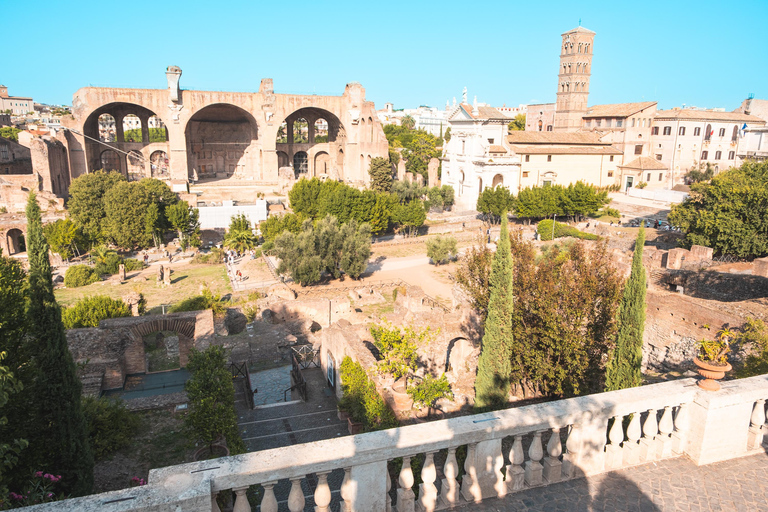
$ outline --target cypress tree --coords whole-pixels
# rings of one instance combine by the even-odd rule
[[[630,276],[625,285],[619,308],[617,342],[606,369],[606,391],[615,390],[639,386],[642,382],[641,368],[644,324],[645,318],[646,275],[642,260],[642,256],[645,237],[644,228],[641,227],[636,240]]]
[[[482,410],[496,409],[502,407],[507,402],[510,386],[510,377],[512,372],[513,292],[513,268],[507,222],[507,215],[505,210],[501,215],[501,230],[500,239],[493,260],[489,282],[490,295],[481,352],[478,363],[478,370],[475,385],[475,407]]]
[[[48,257],[49,247],[43,235],[41,213],[35,194],[31,191],[26,209],[27,225],[27,251],[29,263],[27,316],[30,323],[31,343],[36,345],[38,380],[34,383],[37,424],[34,432],[30,432],[30,445],[42,453],[45,467],[40,469],[63,476],[62,485],[64,492],[79,495],[87,494],[92,490],[94,460],[89,442],[86,422],[81,407],[81,384],[76,374],[76,368],[67,344],[66,336],[61,317],[61,310],[54,297],[50,262]]]

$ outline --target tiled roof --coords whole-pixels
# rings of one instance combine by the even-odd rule
[[[578,32],[583,33],[596,34],[595,32],[585,28],[581,26],[579,26],[576,28],[568,31],[561,35],[564,35],[569,33]]]
[[[489,151],[491,153],[506,153],[507,151],[503,146],[499,145],[491,145]]]
[[[756,116],[735,112],[710,111],[706,110],[679,109],[677,110],[672,110],[658,111],[656,114],[656,119],[687,120],[737,122],[744,122],[765,124],[764,120]]]
[[[600,135],[594,132],[548,132],[526,131],[512,131],[507,136],[507,142],[510,144],[559,144],[582,145],[607,145],[600,140]]]
[[[646,171],[647,170],[668,170],[668,167],[661,162],[653,158],[642,156],[626,164],[618,166],[623,168]]]
[[[469,116],[475,119],[508,119],[509,117],[500,112],[496,108],[484,106],[479,106],[477,109],[479,114],[475,115],[473,113],[473,106],[468,104],[462,103],[460,106]]]
[[[556,154],[577,155],[592,154],[615,155],[620,155],[624,153],[610,145],[551,145],[536,145],[512,144],[511,147],[514,153],[523,155],[530,154]]]
[[[654,105],[658,103],[653,101],[646,102],[625,103],[615,104],[595,105],[588,108],[584,118],[596,118],[619,117],[627,117]]]

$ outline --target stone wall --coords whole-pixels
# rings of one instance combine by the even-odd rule
[[[213,339],[213,316],[210,310],[205,311],[178,313],[166,315],[153,315],[102,320],[97,328],[72,329],[67,331],[67,341],[75,363],[82,364],[80,372],[81,378],[89,391],[95,393],[95,382],[101,383],[98,391],[122,388],[127,375],[147,372],[143,336],[158,331],[176,331],[179,335],[179,359],[181,368],[186,366],[191,348],[206,349]]]

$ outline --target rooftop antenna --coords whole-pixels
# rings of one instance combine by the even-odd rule
[[[582,21],[580,17],[579,19],[579,27],[581,27],[581,21]]]

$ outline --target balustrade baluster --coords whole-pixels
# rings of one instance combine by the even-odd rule
[[[442,506],[450,509],[458,503],[459,495],[459,485],[457,481],[459,468],[456,458],[456,448],[449,448],[443,471],[445,478],[442,479],[441,493],[440,498]]]
[[[411,468],[410,461],[411,457],[403,457],[402,465],[398,481],[400,486],[397,490],[397,512],[415,512],[415,494],[412,489],[415,479]]]
[[[291,489],[289,493],[287,504],[290,512],[302,512],[305,505],[305,499],[303,491],[301,488],[301,481],[303,476],[291,478]]]
[[[674,431],[671,436],[672,440],[672,452],[679,455],[684,453],[685,447],[685,443],[688,430],[688,423],[687,404],[681,404],[674,416]]]
[[[477,469],[475,463],[477,443],[471,443],[467,445],[467,456],[464,465],[465,472],[462,478],[461,489],[461,494],[467,501],[482,502],[482,494],[478,480]]]
[[[340,495],[342,499],[340,508],[341,512],[352,512],[352,502],[354,497],[352,491],[351,472],[351,468],[344,468],[345,474],[341,486],[340,491]]]
[[[274,487],[277,483],[277,481],[271,481],[262,483],[264,494],[261,504],[260,512],[278,512],[278,504],[274,492]],[[238,509],[238,504],[240,500],[240,496],[238,496],[233,512],[250,512],[251,508],[244,493],[243,496],[243,507]]]
[[[211,511],[214,512],[221,512],[220,508],[218,505],[217,499],[218,495],[218,492],[212,494],[211,503]]]
[[[566,452],[563,456],[563,478],[575,478],[581,475],[578,469],[578,458],[581,447],[581,426],[577,424],[572,424],[566,440]]]
[[[421,473],[422,483],[419,487],[419,510],[430,512],[434,511],[437,503],[438,491],[434,483],[437,476],[434,460],[434,451],[426,453],[425,459]]]
[[[528,455],[530,460],[525,462],[525,469],[524,471],[525,481],[528,486],[534,486],[542,484],[542,473],[543,469],[541,463],[539,462],[543,456],[543,451],[541,441],[542,431],[538,431],[534,433],[534,437],[528,451]]]
[[[649,408],[645,422],[643,424],[643,435],[639,442],[640,448],[640,462],[646,462],[653,461],[658,457],[658,453],[656,439],[658,432],[657,411]]]
[[[248,501],[248,496],[244,495],[248,491],[248,487],[239,487],[235,489],[231,489],[235,492],[235,505],[232,509],[232,512],[251,512],[251,505]],[[264,498],[261,503],[261,508],[262,512],[277,512],[277,501],[274,494],[272,494],[272,500],[275,504],[274,508],[269,508],[269,503],[267,500],[267,493],[266,495],[267,484],[264,484]],[[264,508],[264,502],[267,501],[267,508]],[[273,486],[276,482],[272,482]]]
[[[321,472],[317,473],[318,482],[314,494],[315,512],[330,512],[331,491],[327,481],[327,476],[330,472]]]
[[[522,490],[524,486],[525,476],[525,472],[522,466],[524,462],[524,453],[522,445],[522,435],[514,436],[514,441],[511,449],[509,455],[510,464],[506,466],[506,472],[505,481],[507,485],[507,490],[514,491]]]
[[[657,436],[658,446],[658,450],[657,457],[661,459],[669,458],[672,454],[672,442],[671,435],[674,429],[672,410],[672,406],[666,406],[661,416],[659,423],[659,435]]]
[[[624,441],[622,445],[623,451],[623,461],[625,466],[631,466],[639,463],[640,453],[639,440],[641,437],[640,413],[636,413],[631,415],[631,417],[626,434],[627,440]]]
[[[385,470],[386,493],[385,498],[386,512],[391,512],[392,508],[391,503],[391,498],[390,494],[391,488],[391,480],[388,469]]]
[[[750,425],[748,433],[748,439],[747,450],[751,451],[760,449],[762,447],[763,435],[763,426],[765,423],[766,418],[765,409],[765,400],[761,399],[754,404],[750,420]]]
[[[607,470],[619,468],[621,466],[623,457],[621,444],[624,440],[623,421],[623,416],[620,415],[613,418],[613,424],[610,429],[608,437],[610,442],[605,448],[606,452],[605,466]]]
[[[562,445],[560,437],[560,428],[552,428],[550,437],[547,446],[547,452],[548,456],[544,458],[542,465],[543,467],[543,476],[546,481],[552,483],[559,482],[562,478],[562,463],[559,458],[562,454]]]

